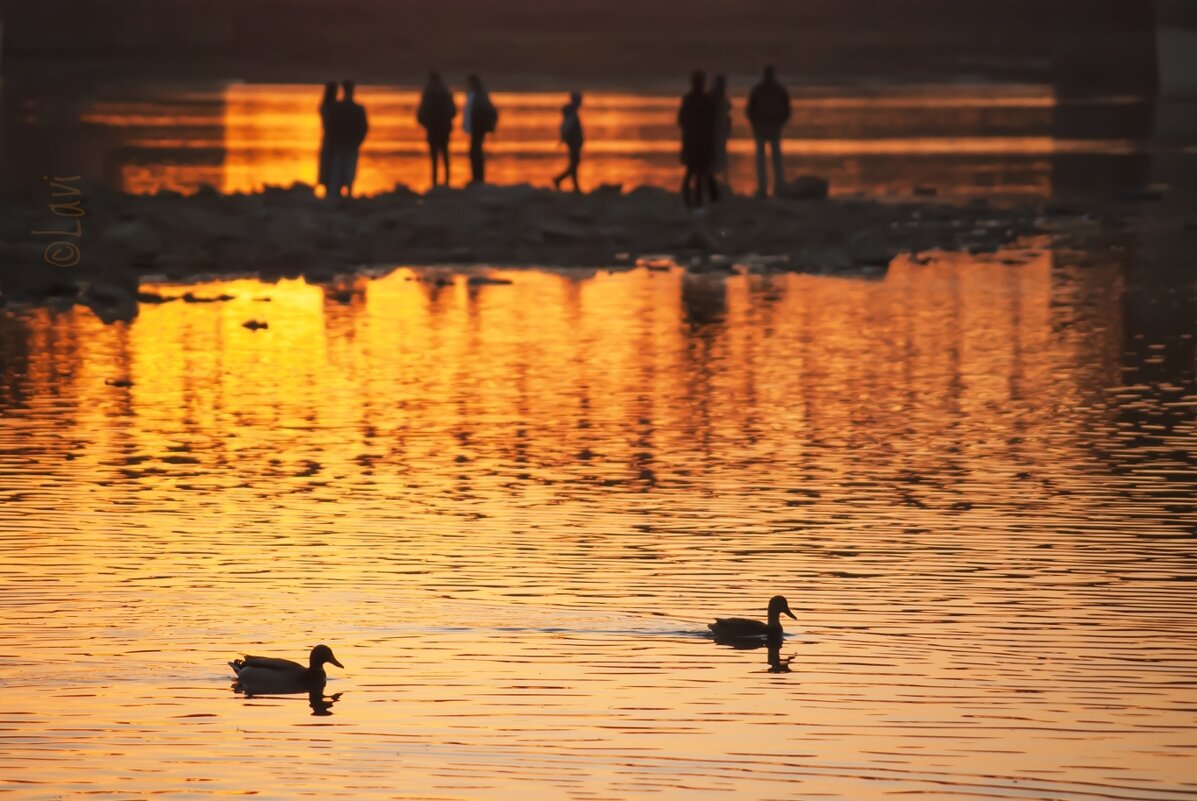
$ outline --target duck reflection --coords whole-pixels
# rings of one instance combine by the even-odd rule
[[[782,642],[780,637],[775,641],[771,640],[767,643],[768,651],[768,656],[767,661],[770,666],[768,672],[773,673],[787,673],[791,672],[790,663],[795,656],[792,655],[782,658],[780,654],[780,649]]]
[[[739,650],[753,650],[765,648],[767,652],[768,673],[791,673],[790,663],[796,655],[782,657],[780,651],[784,641],[784,635],[780,634],[763,637],[741,637],[716,634],[712,635],[716,644],[730,647]]]
[[[337,693],[327,696],[323,695],[323,687],[319,690],[312,690],[309,694],[309,704],[313,711],[311,716],[332,716],[331,708],[341,697],[342,693]]]
[[[263,695],[247,692],[239,682],[234,681],[231,686],[232,691],[245,696],[246,700],[261,697],[272,698],[287,695],[307,695],[309,705],[312,710],[312,716],[332,716],[331,708],[343,696],[340,692],[329,695],[324,695],[324,684],[307,689],[282,690]]]

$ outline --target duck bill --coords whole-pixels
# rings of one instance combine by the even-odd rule
[[[343,665],[334,657],[330,656],[329,663],[333,664],[339,668],[344,669]]]
[[[787,608],[783,610],[785,614],[793,619],[797,620],[796,616]]]

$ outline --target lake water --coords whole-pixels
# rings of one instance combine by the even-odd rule
[[[1194,111],[1191,104],[1165,104],[1146,97],[1069,98],[1049,85],[963,83],[950,85],[792,86],[795,113],[783,143],[789,175],[812,173],[830,178],[833,194],[909,195],[917,189],[946,196],[1041,197],[1181,180],[1193,175]],[[102,84],[63,94],[16,83],[4,85],[1,149],[9,151],[9,180],[39,187],[46,169],[142,194],[167,189],[192,193],[205,184],[223,192],[256,191],[267,185],[314,184],[321,132],[317,108],[323,87],[291,84],[146,84]],[[584,188],[606,183],[677,187],[681,179],[676,114],[684,81],[675,90],[588,91],[582,113],[587,141],[580,175]],[[499,129],[489,142],[488,180],[548,186],[567,159],[557,137],[565,91],[507,90],[501,80],[491,88],[501,113]],[[430,172],[423,133],[414,120],[420,90],[409,86],[366,85],[357,94],[370,113],[370,134],[362,149],[356,190],[371,195],[402,184],[421,191],[429,186]],[[743,111],[749,84],[732,76],[733,130],[729,150],[729,176],[738,192],[755,189],[754,143]],[[454,186],[468,180],[467,138],[458,130],[452,141]]]
[[[1082,267],[1039,249],[916,264],[901,259],[876,280],[797,275],[688,276],[681,271],[403,270],[328,287],[236,280],[193,287],[149,286],[167,297],[233,295],[224,302],[146,304],[135,322],[105,327],[86,311],[11,310],[0,318],[0,687],[0,785],[10,799],[216,797],[403,799],[833,798],[860,801],[895,797],[1177,801],[1197,798],[1196,423],[1192,271],[1158,274],[1111,252]],[[330,644],[346,668],[330,668],[330,697],[313,709],[305,696],[247,699],[231,691],[226,661],[246,651],[301,658],[319,641]],[[761,615],[772,594],[785,593],[797,616],[779,653],[723,647],[703,635],[714,615]]]

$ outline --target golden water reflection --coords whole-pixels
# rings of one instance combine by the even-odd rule
[[[360,798],[450,798],[699,796],[881,798],[899,792],[1007,798],[1186,798],[1195,736],[1191,698],[1197,636],[1192,615],[1192,479],[1175,451],[1195,442],[1191,341],[1145,340],[1152,354],[1188,347],[1189,372],[1142,382],[1123,345],[1150,335],[1128,328],[1118,267],[1063,268],[1039,250],[984,261],[956,255],[925,266],[899,260],[883,279],[613,271],[410,268],[330,286],[234,280],[196,287],[148,286],[167,297],[234,295],[230,302],[146,304],[135,322],[105,327],[85,312],[28,311],[0,318],[4,381],[0,402],[0,643],[6,700],[0,715],[8,763],[0,784],[18,799],[102,792],[203,798],[252,790],[273,798],[341,791]],[[331,644],[346,667],[330,675],[331,714],[314,721],[306,697],[247,700],[229,693],[224,661],[245,650],[295,658],[319,641]],[[785,592],[799,618],[778,651],[722,648],[702,636],[714,614],[758,615],[772,593]],[[1152,450],[1146,416],[1170,410],[1166,449]]]
[[[795,117],[784,145],[790,174],[813,173],[829,176],[837,193],[909,193],[916,187],[932,187],[945,194],[1045,195],[1051,190],[1052,157],[1062,153],[1125,153],[1133,144],[1103,137],[1087,140],[1053,135],[1055,98],[1050,86],[914,86],[865,90],[809,88],[796,90]],[[225,192],[256,191],[267,185],[314,184],[321,129],[317,112],[321,87],[279,84],[233,84],[211,92],[179,90],[160,96],[95,101],[82,120],[117,133],[127,157],[119,168],[123,190],[140,193],[169,189],[191,193],[205,183]],[[588,189],[603,183],[676,187],[680,181],[676,119],[679,97],[652,93],[589,92],[583,110],[587,141],[581,176]],[[385,86],[362,86],[357,94],[370,113],[370,134],[362,150],[356,190],[367,195],[387,191],[400,184],[422,191],[430,185],[429,167],[423,133],[415,121],[419,90]],[[495,182],[547,185],[564,164],[565,154],[557,135],[565,92],[494,92],[501,114],[500,130],[489,140],[488,178]],[[740,192],[755,189],[754,144],[743,113],[747,87],[737,87],[733,97],[733,138],[729,145],[731,182]],[[468,180],[467,138],[457,129],[451,144],[454,186]]]

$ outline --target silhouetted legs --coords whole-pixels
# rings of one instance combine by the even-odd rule
[[[352,196],[352,187],[355,180],[358,155],[358,150],[356,146],[349,145],[335,148],[332,153],[329,169],[329,178],[327,188],[327,197],[332,198],[341,196],[343,188],[345,196]]]
[[[721,165],[712,171],[713,177],[717,185],[731,193],[729,167],[725,158]]]
[[[475,131],[470,134],[470,140],[469,155],[471,167],[471,183],[485,183],[485,156],[483,146],[485,134],[480,132]]]
[[[682,185],[682,197],[686,206],[692,208],[701,208],[703,204],[704,188],[709,194],[711,202],[717,202],[719,198],[718,186],[709,168],[701,169],[687,166]]]
[[[774,181],[774,194],[776,195],[784,185],[784,174],[780,141],[780,135],[769,137],[756,137],[756,167],[758,183],[757,195],[761,197],[767,196],[767,183],[765,149],[767,143],[771,148],[772,162]]]
[[[449,139],[448,135],[440,136],[429,135],[428,141],[432,173],[432,186],[438,185],[438,160],[443,161],[444,169],[444,178],[443,183],[447,186],[450,182]]]
[[[580,164],[581,154],[581,148],[569,147],[569,160],[567,168],[553,179],[555,188],[560,189],[560,185],[567,177],[572,179],[575,192],[580,192],[578,177],[578,169]]]

